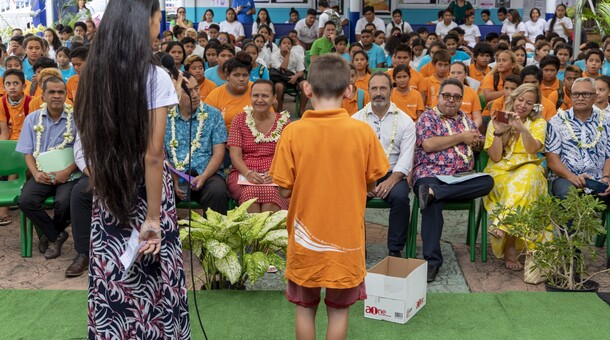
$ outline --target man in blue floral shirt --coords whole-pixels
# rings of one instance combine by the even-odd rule
[[[596,97],[596,84],[594,78],[577,78],[572,85],[571,96],[573,107],[566,111],[560,110],[557,115],[550,119],[547,127],[546,150],[547,163],[551,171],[552,189],[553,195],[564,199],[570,187],[585,188],[585,177],[608,183],[610,178],[610,117],[606,116],[599,110],[593,107]],[[610,189],[600,195],[605,201],[610,193]]]
[[[204,212],[209,208],[221,214],[227,214],[229,193],[221,168],[226,151],[227,131],[220,111],[200,101],[199,87],[194,77],[186,71],[183,77],[188,80],[188,86],[191,98],[185,94],[181,96],[179,105],[171,110],[168,114],[165,143],[169,161],[175,169],[183,173],[188,172],[190,164],[190,174],[194,179],[191,184],[191,195],[190,200],[199,202]],[[173,174],[176,194],[179,200],[187,200],[187,193],[186,182],[177,175]]]
[[[473,170],[474,164],[474,156],[473,149],[480,147],[483,140],[475,124],[466,114],[459,110],[462,104],[463,92],[463,84],[455,79],[447,79],[441,84],[438,96],[438,103],[436,107],[423,113],[416,123],[416,136],[415,163],[413,174],[414,192],[418,194],[422,216],[421,233],[423,244],[423,255],[428,264],[428,282],[434,281],[443,263],[440,242],[443,226],[442,210],[445,202],[449,200],[468,200],[487,195],[492,190],[494,183],[492,177],[487,175],[452,184],[447,184],[439,180],[436,176],[441,175],[453,175]]]

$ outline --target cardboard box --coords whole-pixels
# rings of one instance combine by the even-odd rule
[[[426,303],[427,281],[427,262],[423,260],[387,257],[368,270],[365,280],[367,295],[364,305],[364,317],[404,324],[414,316]]]

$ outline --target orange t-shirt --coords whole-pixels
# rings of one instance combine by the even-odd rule
[[[224,84],[211,91],[204,102],[216,108],[221,111],[227,130],[230,131],[231,122],[236,115],[244,111],[243,107],[251,105],[251,82],[249,82],[246,92],[240,96],[234,96],[230,94],[226,88],[227,84]]]
[[[8,123],[9,133],[9,140],[18,140],[26,115],[24,111],[24,105],[26,100],[26,96],[24,96],[20,103],[15,106],[11,106],[8,98],[4,97],[0,98],[0,122]],[[8,122],[6,112],[4,106],[5,100],[8,108],[10,118]],[[31,99],[29,104],[28,102],[29,113],[36,110],[31,108]]]
[[[433,62],[430,62],[420,68],[419,73],[423,76],[421,77],[426,78],[433,75],[435,72],[435,68],[432,63]]]
[[[409,65],[410,72],[410,76],[409,85],[411,90],[418,90],[418,86],[421,81],[424,77],[417,70],[410,66]],[[389,75],[393,82],[394,82],[393,73],[393,69],[388,69],[387,74]]]
[[[482,109],[479,97],[477,93],[471,88],[467,86],[464,86],[464,93],[462,103],[460,110],[467,114],[472,120],[473,118],[472,111],[481,111]]]
[[[541,115],[543,117],[548,121],[555,115],[557,114],[556,103],[557,102],[552,102],[548,99],[544,97],[542,97],[541,103],[543,107],[543,109]]]
[[[396,88],[394,88],[390,98],[393,103],[401,110],[406,113],[415,121],[418,119],[417,111],[424,111],[424,105],[422,97],[420,92],[416,90],[411,89],[406,95],[401,94]]]
[[[76,94],[79,80],[79,75],[74,75],[68,79],[66,86],[67,92],[67,98],[74,102]]]
[[[489,110],[485,110],[483,115],[486,116],[491,116],[494,111],[498,110],[500,111],[504,109],[504,107],[505,97],[503,96],[494,100],[493,99],[491,106]]]
[[[493,91],[499,91],[503,90],[503,81],[504,83],[502,76],[499,77],[499,79],[497,89],[494,88],[494,78],[493,74],[490,73],[485,76],[479,88],[479,92],[482,93],[482,90],[487,89],[489,89]]]
[[[371,76],[372,75],[368,73],[364,76],[360,77],[357,76],[355,84],[356,87],[365,91],[368,91],[368,84]]]
[[[360,109],[358,106],[358,95],[359,94],[355,93],[352,99],[345,98],[343,99],[342,108],[346,110],[348,114],[352,115],[359,111]],[[363,106],[365,106],[370,102],[370,98],[367,91],[363,90],[362,89],[363,95],[363,101],[362,99]],[[361,89],[356,88],[357,92]]]
[[[475,79],[480,82],[482,82],[484,78],[490,71],[490,67],[486,67],[486,69],[482,72],[477,69],[474,63],[472,63],[468,66],[469,68],[469,76],[474,79]]]
[[[440,86],[443,80],[439,80],[436,76],[431,76],[423,79],[420,83],[418,87],[420,93],[426,95],[426,101],[424,104],[428,107],[433,107],[437,105],[438,99],[438,95],[440,90]]]
[[[203,83],[199,85],[200,89],[200,100],[204,102],[206,98],[212,90],[213,90],[218,87],[217,86],[214,82],[208,79],[204,79]]]
[[[286,269],[286,278],[303,287],[322,287],[340,289],[354,288],[362,282],[366,274],[364,217],[367,189],[367,183],[373,183],[389,171],[389,163],[384,151],[373,130],[365,123],[352,118],[344,109],[306,111],[300,120],[286,126],[278,142],[270,170],[274,183],[293,191],[287,216],[288,246]]]
[[[559,89],[559,85],[560,85],[559,79],[555,79],[555,81],[551,86],[547,86],[542,83],[541,82],[540,87],[543,97],[548,98],[549,98],[550,94]]]
[[[567,110],[572,107],[572,101],[570,97],[565,90],[565,85],[564,88],[563,100],[560,106],[560,109]],[[554,91],[548,96],[548,100],[556,106],[558,99],[558,91]]]
[[[38,85],[33,95],[30,94],[31,90],[32,83],[28,81],[27,80],[26,86],[24,92],[25,94],[29,95],[33,98],[35,97],[42,96],[42,84],[38,84]]]
[[[44,102],[42,96],[38,96],[36,97],[32,97],[32,99],[29,105],[31,113],[32,112],[38,110],[39,110]],[[71,105],[73,105],[73,102],[69,99],[67,97],[65,103]]]

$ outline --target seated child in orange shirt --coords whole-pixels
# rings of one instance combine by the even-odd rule
[[[89,50],[88,46],[82,46],[76,48],[70,52],[70,59],[75,71],[77,74],[69,78],[67,84],[66,83],[67,97],[68,99],[74,102],[76,97],[76,93],[78,85],[80,73],[86,64],[87,55]]]
[[[368,82],[371,76],[371,72],[369,68],[369,59],[367,54],[363,51],[356,51],[353,55],[352,63],[356,69],[357,73],[357,76],[355,84],[356,87],[365,91],[368,91]]]
[[[422,98],[426,106],[432,108],[436,106],[441,83],[446,79],[451,61],[451,55],[449,51],[445,49],[437,50],[432,57],[431,65],[435,68],[435,73],[431,76],[423,79],[420,83],[418,87],[419,92],[422,94]]]
[[[365,257],[364,224],[365,195],[375,187],[376,180],[384,176],[390,168],[387,157],[374,131],[365,123],[352,118],[341,106],[343,97],[350,97],[348,62],[335,54],[327,54],[319,57],[311,64],[308,81],[303,90],[310,99],[315,110],[306,111],[301,119],[286,126],[278,142],[270,172],[274,182],[280,186],[280,194],[291,199],[287,220],[288,244],[286,275],[288,300],[296,304],[296,339],[315,339],[315,317],[322,287],[326,288],[325,304],[327,309],[328,323],[327,337],[333,339],[346,339],[349,307],[359,300],[366,298],[364,279],[366,274]],[[336,202],[332,209],[328,209],[328,202]]]
[[[406,65],[398,65],[393,70],[393,79],[396,85],[392,92],[390,99],[399,109],[406,113],[407,113],[415,122],[423,112],[424,108],[423,100],[420,92],[414,89],[410,85],[411,68]]]
[[[367,91],[361,89],[356,87],[355,84],[357,76],[357,72],[355,68],[352,64],[349,64],[350,70],[350,78],[351,96],[348,98],[343,98],[342,106],[351,116],[357,112],[370,102],[370,98]]]
[[[460,110],[468,115],[475,123],[478,129],[482,126],[481,106],[479,96],[473,89],[468,86],[467,75],[468,77],[468,67],[463,62],[457,61],[450,66],[450,77],[459,80],[464,86],[462,103]]]

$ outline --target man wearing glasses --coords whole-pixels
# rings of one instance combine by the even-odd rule
[[[401,257],[401,252],[405,247],[410,214],[409,197],[410,189],[406,179],[412,168],[415,139],[415,125],[411,118],[404,112],[398,109],[390,100],[392,89],[392,81],[386,73],[376,72],[369,80],[368,88],[371,102],[351,117],[366,122],[374,130],[390,162],[390,170],[385,176],[378,180],[374,189],[367,193],[368,198],[379,198],[389,203],[390,207],[389,224],[387,244],[390,256]]]
[[[492,177],[488,175],[484,175],[466,180],[459,183],[448,184],[438,179],[438,175],[453,176],[465,175],[474,170],[475,159],[474,151],[482,146],[484,141],[475,124],[466,114],[459,110],[462,104],[463,92],[463,84],[455,79],[447,79],[442,82],[439,90],[437,106],[424,112],[416,123],[416,136],[415,157],[413,173],[414,192],[418,195],[422,215],[421,228],[421,233],[423,244],[423,255],[428,264],[428,282],[434,281],[443,263],[440,242],[443,226],[442,212],[445,201],[461,201],[473,199],[487,195],[492,190],[494,183]]]
[[[609,184],[610,174],[610,118],[593,106],[596,99],[596,83],[594,79],[582,77],[575,80],[572,86],[571,93],[572,108],[566,111],[560,110],[557,115],[551,118],[547,126],[546,149],[547,164],[551,171],[549,178],[552,182],[552,195],[564,199],[570,187],[585,188],[585,177]],[[608,201],[607,197],[610,193],[610,188],[599,194],[603,200]]]

